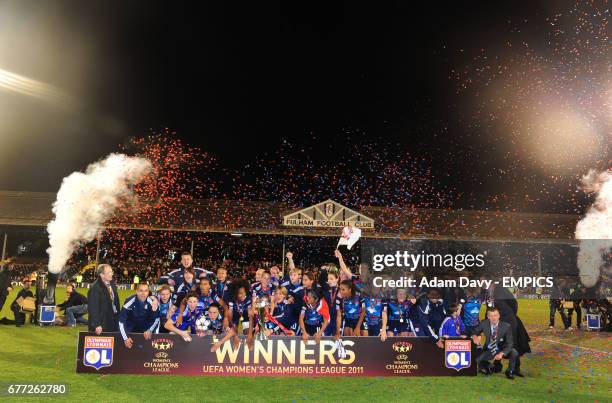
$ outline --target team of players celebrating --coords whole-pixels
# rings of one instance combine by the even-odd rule
[[[161,277],[155,295],[151,295],[149,284],[138,284],[136,294],[127,298],[119,315],[119,329],[127,347],[131,349],[133,342],[128,333],[143,333],[147,340],[154,333],[172,332],[179,335],[186,341],[191,341],[193,335],[200,336],[213,335],[213,351],[232,338],[236,348],[240,342],[239,334],[245,335],[247,343],[251,344],[255,336],[301,336],[305,341],[312,337],[318,342],[322,336],[376,336],[383,341],[392,336],[426,336],[443,348],[442,338],[451,337],[468,337],[479,324],[479,315],[482,302],[479,290],[467,290],[466,294],[453,294],[455,298],[442,298],[443,289],[419,290],[396,289],[392,298],[365,292],[364,284],[347,266],[340,251],[335,250],[340,270],[323,270],[317,277],[310,272],[303,272],[294,265],[292,252],[287,253],[288,272],[284,277],[279,267],[274,266],[267,270],[259,269],[252,284],[243,279],[228,279],[227,268],[221,267],[214,273],[194,266],[190,252],[182,253],[180,267]]]

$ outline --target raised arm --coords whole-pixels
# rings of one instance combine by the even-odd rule
[[[287,264],[287,268],[290,270],[294,269],[295,267],[293,256],[292,252],[287,252],[286,255],[288,263]]]
[[[351,278],[352,274],[350,270],[346,265],[343,259],[343,257],[340,251],[339,250],[335,250],[335,255],[339,262],[340,273],[345,272],[347,278]]]

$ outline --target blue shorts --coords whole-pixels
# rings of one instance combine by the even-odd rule
[[[318,332],[320,331],[321,327],[321,325],[315,325],[305,324],[305,329],[307,333],[309,336],[313,336]]]
[[[336,332],[336,325],[335,321],[330,321],[330,322],[326,328],[325,327],[324,335],[327,336],[335,336]]]
[[[350,328],[354,330],[355,330],[357,325],[358,319],[355,319],[345,318],[343,322],[343,329],[346,328]]]
[[[378,336],[380,335],[381,327],[381,323],[377,323],[379,324],[368,324],[367,326],[368,336]]]
[[[387,327],[387,331],[392,332],[395,334],[398,334],[404,332],[408,332],[409,330],[409,326],[408,321],[404,320],[405,321],[395,320],[390,320]]]

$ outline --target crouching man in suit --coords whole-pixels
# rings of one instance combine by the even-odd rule
[[[486,375],[492,374],[491,362],[500,363],[503,358],[509,359],[509,364],[505,374],[508,379],[514,379],[514,375],[524,377],[521,373],[515,370],[518,357],[518,353],[514,346],[511,327],[508,323],[500,321],[500,314],[497,308],[489,308],[487,311],[487,319],[484,320],[474,329],[472,339],[478,345],[480,345],[482,332],[485,336],[485,344],[476,359],[480,371]]]

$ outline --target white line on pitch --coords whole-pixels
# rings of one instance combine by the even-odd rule
[[[611,352],[594,349],[567,343],[557,341],[539,337],[535,336],[532,336],[533,339],[536,339],[548,342],[562,345],[574,348],[577,348],[591,351],[603,354],[612,354]]]

